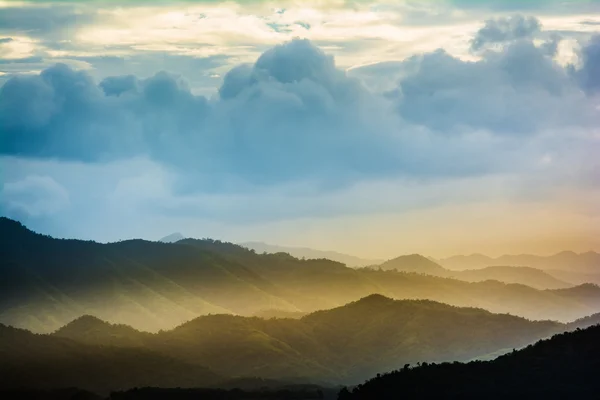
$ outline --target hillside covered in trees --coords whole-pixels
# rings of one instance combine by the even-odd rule
[[[422,361],[438,362],[484,358],[491,354],[501,354],[575,327],[554,322],[536,322],[509,315],[495,314],[480,309],[460,308],[425,300],[394,300],[378,295],[373,295],[334,309],[312,313],[300,319],[243,317],[223,314],[199,317],[170,330],[153,334],[139,331],[124,325],[114,325],[90,316],[80,317],[50,335],[41,335],[5,326],[0,327],[0,352],[3,362],[0,368],[0,388],[49,389],[75,387],[99,393],[145,386],[172,387],[195,387],[222,386],[233,379],[240,383],[257,378],[299,384],[314,383],[324,386],[358,383],[379,372]],[[577,327],[593,323],[594,319],[577,321]]]
[[[515,351],[488,362],[476,361],[468,363],[423,363],[413,367],[408,366],[390,373],[380,375],[356,387],[352,390],[344,389],[339,393],[339,400],[369,400],[441,398],[450,399],[499,399],[518,398],[553,399],[596,398],[600,389],[600,382],[597,377],[600,366],[600,326],[597,325],[586,329],[557,335],[548,340],[540,341],[521,350]]]

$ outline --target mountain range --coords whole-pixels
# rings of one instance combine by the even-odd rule
[[[282,246],[269,244],[261,242],[245,242],[238,245],[254,250],[259,253],[287,253],[297,258],[314,259],[327,259],[339,262],[351,267],[363,267],[382,263],[382,260],[374,259],[366,259],[333,251],[316,250],[314,249],[304,247]]]
[[[520,283],[540,289],[553,289],[586,283],[600,284],[600,254],[592,252],[578,254],[570,251],[561,252],[551,256],[541,256],[525,254],[519,255],[506,255],[496,258],[489,257],[481,254],[474,254],[467,256],[461,255],[445,258],[438,260],[416,254],[401,256],[397,258],[385,261],[374,259],[365,259],[333,251],[325,251],[302,247],[281,246],[268,244],[260,242],[247,242],[240,245],[261,253],[286,253],[298,258],[317,259],[325,258],[343,263],[350,267],[356,268],[365,267],[380,267],[385,270],[425,273],[436,276],[453,277],[468,281],[498,280],[507,283]],[[460,271],[470,271],[464,274],[459,274]],[[454,275],[448,271],[455,271]]]
[[[411,272],[424,274],[441,277],[453,278],[469,282],[481,282],[489,280],[493,280],[508,283],[514,283],[526,285],[538,289],[558,289],[571,287],[573,285],[561,280],[542,270],[529,267],[497,266],[480,268],[481,269],[463,270],[458,271],[446,269],[434,261],[418,254],[414,254],[399,257],[385,262],[379,265],[371,267],[372,269],[391,270],[401,272]]]
[[[128,326],[111,324],[91,316],[80,317],[51,334],[35,335],[27,331],[0,325],[0,353],[3,361],[0,366],[0,389],[24,387],[31,389],[52,389],[64,387],[76,387],[100,394],[142,386],[177,387],[201,387],[225,385],[231,379],[259,377],[263,379],[330,384],[360,382],[379,372],[418,362],[466,361],[493,353],[505,353],[556,333],[592,324],[597,317],[571,325],[547,321],[538,322],[503,314],[495,314],[480,309],[455,307],[426,300],[393,300],[380,295],[372,295],[341,307],[312,313],[299,319],[266,319],[228,315],[213,315],[200,317],[167,331],[155,333],[140,332]]]
[[[112,323],[128,324],[136,329],[153,332],[169,329],[202,315],[221,314],[252,316],[266,312],[298,315],[336,307],[375,293],[398,299],[427,299],[456,306],[481,308],[498,313],[508,313],[532,319],[548,319],[566,322],[594,314],[600,310],[600,288],[590,284],[542,291],[522,284],[508,284],[497,281],[467,282],[454,277],[433,276],[422,273],[349,268],[341,263],[325,259],[300,260],[286,253],[262,254],[234,244],[210,240],[183,239],[174,244],[134,240],[105,244],[87,241],[56,239],[32,232],[18,222],[0,217],[0,256],[3,262],[0,266],[0,323],[43,333],[51,332],[83,315],[90,314]],[[414,267],[413,271],[431,272]]]

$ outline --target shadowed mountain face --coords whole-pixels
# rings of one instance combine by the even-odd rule
[[[600,369],[600,326],[594,326],[587,329],[558,335],[548,340],[541,341],[522,350],[511,353],[489,362],[429,364],[414,368],[408,368],[380,376],[360,385],[351,392],[344,390],[339,394],[339,400],[369,400],[441,398],[480,399],[535,398],[552,399],[596,398],[600,389],[600,382],[597,378],[597,373]]]
[[[571,284],[558,279],[546,272],[538,269],[527,267],[494,266],[480,269],[459,271],[454,271],[446,275],[454,278],[470,282],[479,282],[487,280],[494,280],[506,283],[523,284],[538,289],[560,289],[572,286]]]
[[[378,266],[370,267],[373,269],[378,269],[392,271],[417,273],[441,277],[453,278],[469,282],[482,282],[488,280],[493,280],[505,283],[514,283],[526,285],[538,289],[559,289],[574,286],[558,279],[548,273],[538,269],[526,267],[498,266],[477,269],[458,271],[449,270],[429,259],[417,254],[400,257],[390,260]]]
[[[146,348],[134,347],[92,346],[57,336],[35,335],[30,332],[0,325],[0,389],[16,388],[39,389],[52,389],[72,387],[82,388],[101,394],[105,394],[112,390],[125,389],[138,386],[191,387],[206,386],[224,379],[201,365],[183,362],[172,357],[154,352]]]
[[[83,315],[90,314],[112,323],[128,324],[135,328],[154,332],[173,327],[202,315],[228,313],[248,316],[270,310],[298,315],[320,309],[332,308],[375,293],[398,299],[429,299],[457,306],[480,307],[494,312],[515,314],[532,319],[550,319],[568,321],[598,312],[600,308],[600,288],[592,285],[561,290],[538,290],[522,285],[512,285],[491,281],[471,283],[453,279],[397,271],[355,270],[330,260],[300,260],[284,253],[260,254],[233,244],[209,240],[186,239],[173,244],[134,240],[109,244],[72,240],[60,240],[33,233],[17,222],[0,217],[0,255],[3,262],[0,266],[0,322],[38,332],[50,332]]]
[[[264,382],[311,382],[323,385],[358,383],[381,371],[396,369],[407,363],[428,362],[465,361],[502,354],[558,332],[588,326],[597,320],[595,316],[566,325],[553,322],[535,322],[508,315],[493,314],[480,309],[454,307],[430,301],[393,300],[380,295],[372,295],[341,307],[313,313],[299,319],[265,319],[227,315],[215,315],[200,317],[171,330],[152,334],[138,331],[128,326],[110,324],[91,316],[81,317],[50,335],[35,335],[23,330],[0,326],[0,390],[23,387],[30,389],[49,389],[65,387],[77,387],[99,393],[130,388],[135,386],[198,387],[202,386],[251,387],[257,376]]]

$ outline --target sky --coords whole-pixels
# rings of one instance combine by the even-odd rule
[[[369,258],[388,258],[413,252],[441,258],[455,254],[556,253],[563,250],[600,251],[600,1],[421,0],[193,1],[0,1],[0,214],[20,221],[36,231],[60,237],[113,241],[137,238],[156,240],[175,231],[189,237],[209,237],[233,242],[256,241],[338,251]]]

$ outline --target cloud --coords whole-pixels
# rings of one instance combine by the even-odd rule
[[[3,209],[3,214],[31,217],[41,217],[54,214],[69,206],[69,195],[66,189],[49,176],[30,175],[18,181],[4,183],[1,191],[2,195],[2,199],[0,202],[0,208]]]
[[[48,3],[46,4],[32,4],[24,7],[14,6],[5,6],[0,8],[0,32],[5,31],[9,31],[15,33],[25,33],[30,36],[47,39],[68,36],[77,28],[87,24],[93,23],[97,17],[97,13],[87,9],[84,11],[74,5],[60,5]]]
[[[6,128],[2,136],[2,153],[93,161],[146,154],[162,162],[200,173],[226,174],[241,176],[250,181],[268,183],[294,178],[326,176],[328,170],[339,176],[375,172],[395,168],[394,138],[382,123],[396,117],[384,114],[376,99],[357,82],[335,67],[333,60],[307,41],[297,40],[265,52],[253,66],[235,68],[226,76],[218,98],[211,101],[202,96],[194,96],[182,79],[163,72],[142,81],[132,77],[107,78],[97,86],[85,72],[58,65],[45,70],[40,75],[16,77],[0,88],[0,120]]]
[[[214,98],[194,95],[183,78],[163,71],[145,80],[132,75],[109,77],[97,84],[87,73],[57,64],[38,75],[13,77],[0,90],[0,124],[5,127],[0,137],[2,154],[90,162],[102,162],[145,156],[175,171],[179,178],[174,190],[181,193],[249,188],[305,182],[330,190],[364,180],[401,177],[431,179],[499,173],[526,169],[551,148],[540,140],[535,147],[522,147],[532,136],[580,130],[598,125],[598,112],[566,70],[554,62],[543,49],[528,41],[518,41],[473,63],[461,60],[440,50],[386,66],[400,70],[398,88],[386,96],[371,91],[337,67],[333,58],[306,40],[294,40],[266,51],[253,63],[231,68]]]
[[[577,0],[531,0],[523,1],[501,0],[490,0],[486,1],[474,0],[449,0],[449,3],[457,7],[464,9],[490,10],[495,11],[531,11],[557,13],[574,13],[592,10],[599,4],[599,0],[589,0],[585,1]]]
[[[597,93],[600,89],[600,35],[594,35],[591,39],[581,50],[580,54],[581,62],[581,68],[574,72],[584,90],[590,94]]]
[[[440,51],[409,59],[405,62],[412,65],[414,72],[401,80],[397,91],[390,96],[396,100],[399,112],[407,120],[447,133],[463,131],[468,128],[484,130],[502,135],[530,135],[549,130],[567,129],[571,127],[594,127],[598,122],[598,113],[593,102],[588,99],[566,70],[551,59],[544,48],[537,47],[530,41],[518,41],[497,52],[486,53],[481,61],[474,62],[464,61]]]
[[[485,25],[477,32],[471,43],[471,51],[478,51],[490,44],[497,44],[504,43],[521,39],[528,39],[532,38],[541,31],[541,25],[538,19],[534,17],[526,17],[519,15],[508,17],[503,17],[492,19],[485,21]]]

